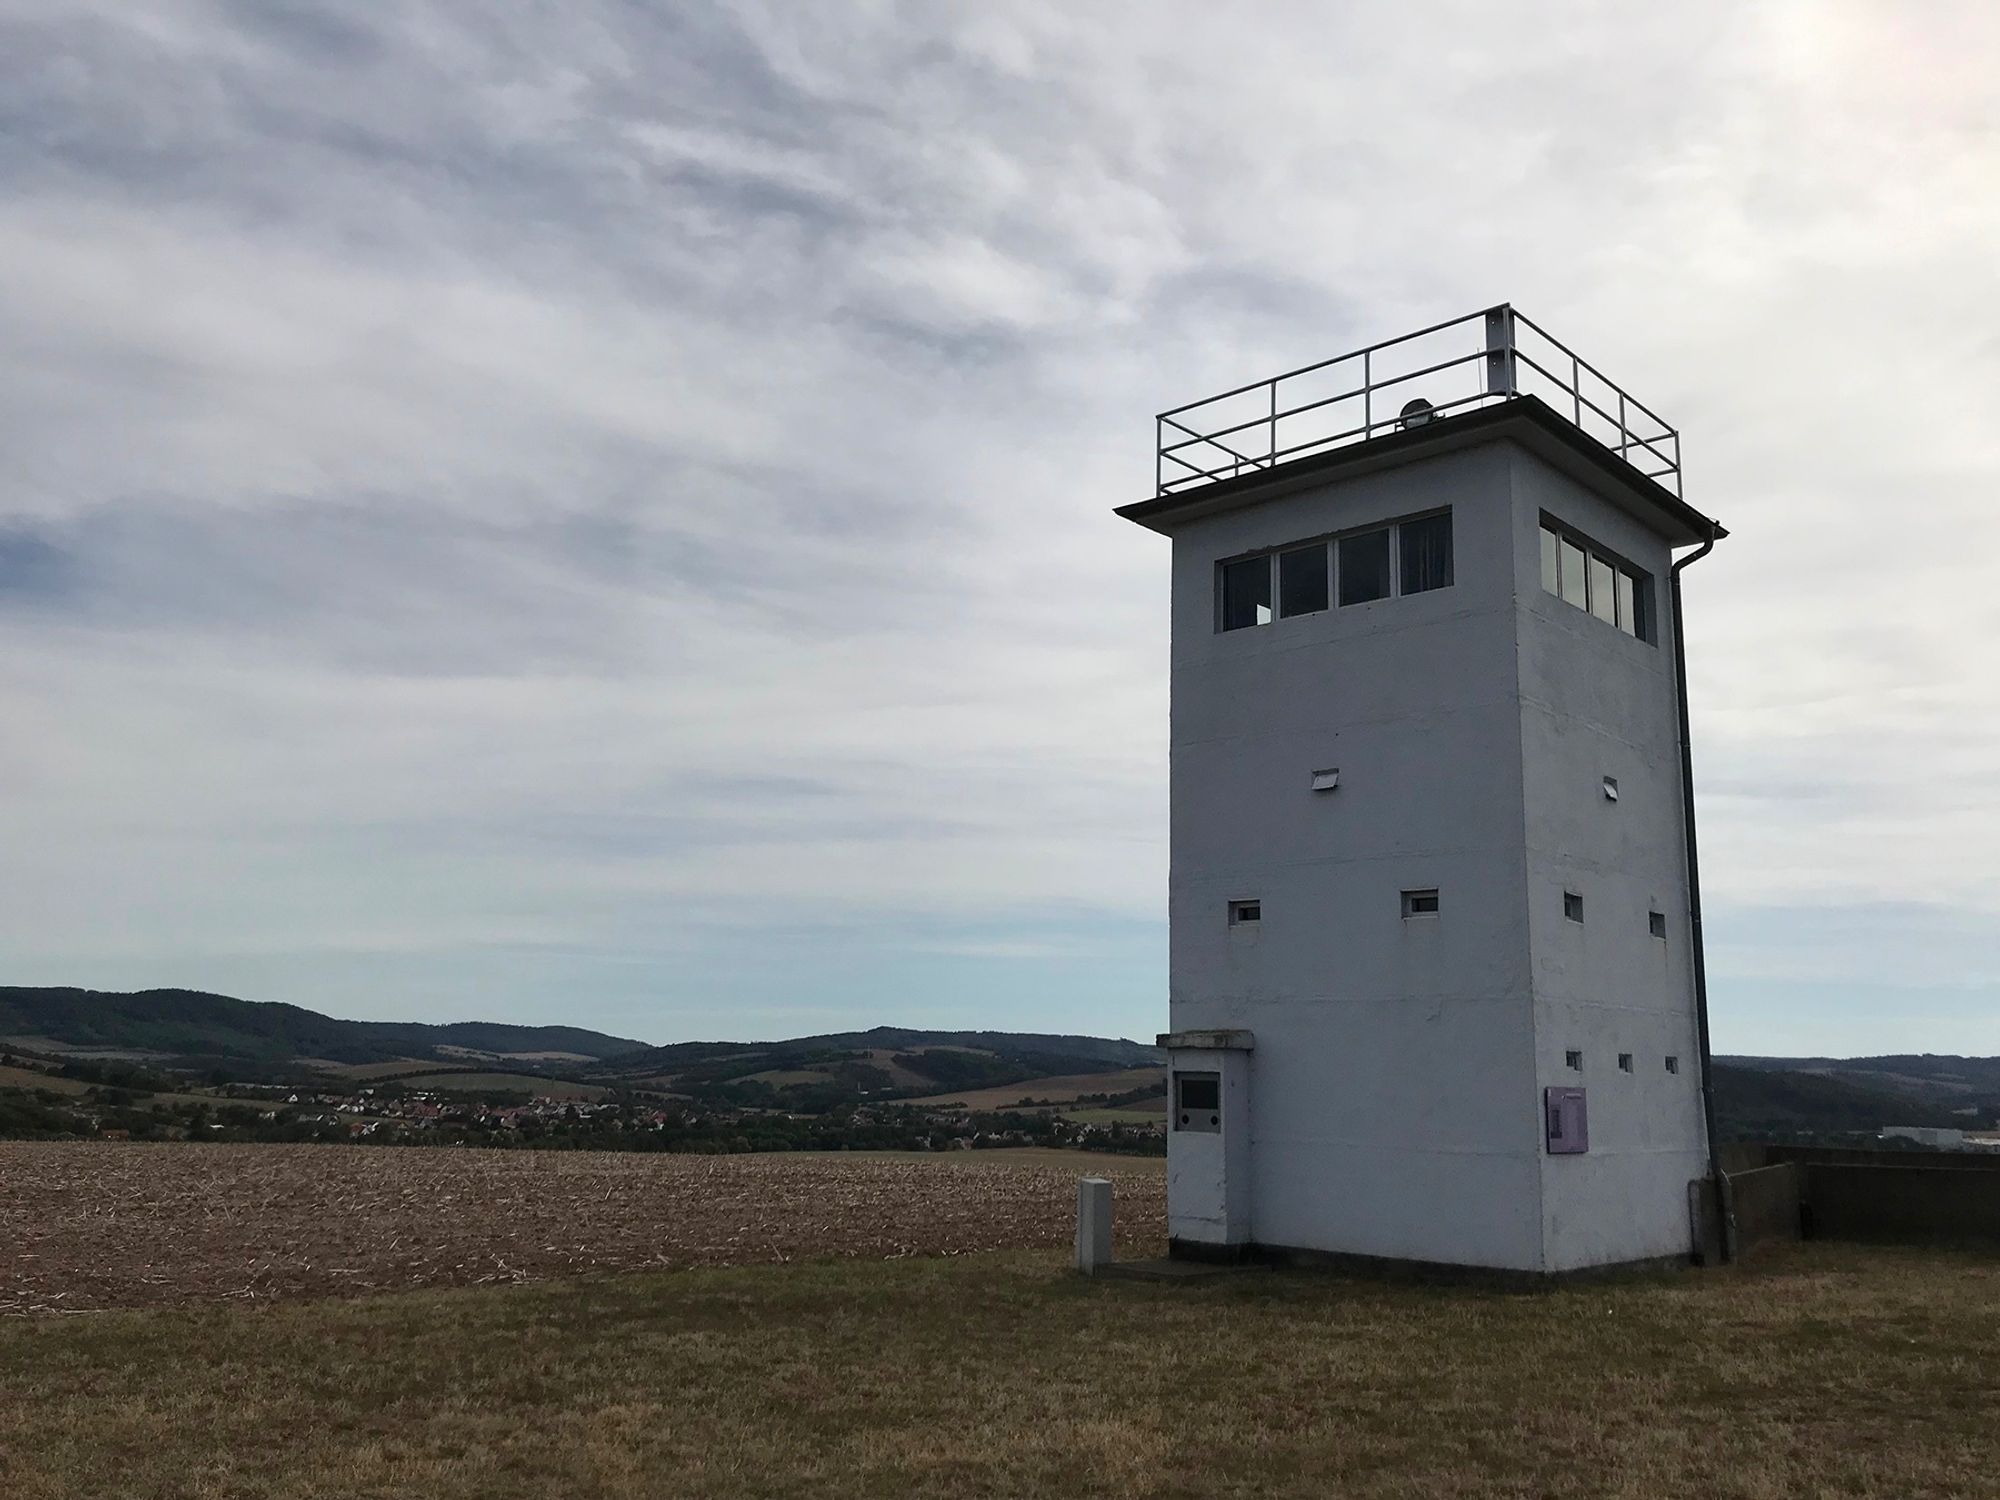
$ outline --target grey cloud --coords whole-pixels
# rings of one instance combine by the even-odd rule
[[[45,606],[64,599],[71,594],[77,581],[74,556],[29,528],[0,529],[0,610],[24,604]]]
[[[1864,908],[1943,881],[1975,940],[2000,918],[1990,676],[1994,364],[1978,310],[1995,303],[1994,145],[1976,130],[1999,37],[1988,10],[1680,5],[1638,15],[1575,6],[1532,34],[1493,7],[1273,7],[1255,27],[1215,7],[629,5],[18,4],[0,26],[0,659],[0,840],[43,852],[32,880],[0,885],[0,944],[74,983],[165,951],[202,973],[313,987],[292,953],[431,954],[401,971],[428,987],[451,958],[513,942],[631,970],[662,995],[742,988],[729,943],[780,919],[806,932],[909,915],[928,956],[1046,948],[1052,908],[1129,934],[1161,921],[1165,554],[1106,512],[1149,485],[1153,411],[1508,296],[1684,426],[1694,496],[1736,532],[1689,580],[1706,866],[1723,917],[1783,891],[1811,909]],[[1101,970],[1046,974],[1050,1007],[1089,1003]],[[1738,965],[1751,992],[1802,947],[1787,940]],[[1909,923],[1884,922],[1885,952],[1930,940]],[[1142,1034],[1158,1017],[1137,1002],[1112,1028]]]

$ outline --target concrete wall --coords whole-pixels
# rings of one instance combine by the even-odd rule
[[[1192,521],[1175,531],[1173,609],[1171,964],[1173,1029],[1246,1028],[1257,1037],[1250,1064],[1251,1237],[1264,1245],[1542,1272],[1688,1251],[1687,1181],[1703,1171],[1669,648],[1633,640],[1539,588],[1539,513],[1544,507],[1658,576],[1655,608],[1665,637],[1665,545],[1515,444],[1499,440]],[[1225,559],[1442,507],[1453,508],[1454,586],[1225,633],[1216,629],[1216,566]],[[1542,1153],[1541,1086],[1582,1081],[1590,1089],[1590,1153],[1553,1160]],[[1434,886],[1442,898],[1437,918],[1403,918],[1399,893]],[[1577,932],[1561,916],[1564,887],[1586,894],[1586,926]],[[1230,927],[1227,904],[1260,900],[1259,924]],[[1338,766],[1339,790],[1311,792],[1310,773]],[[1620,777],[1621,802],[1605,815],[1600,778]],[[1665,944],[1646,930],[1653,904],[1671,917]],[[1562,1067],[1571,1047],[1587,1052],[1583,1079]],[[1640,1060],[1630,1076],[1614,1069],[1619,1050]]]
[[[1795,1164],[1783,1163],[1731,1175],[1728,1183],[1735,1224],[1737,1253],[1745,1255],[1766,1244],[1796,1241],[1801,1237],[1803,1170]]]
[[[1797,1216],[1789,1233],[1819,1238],[1938,1243],[2000,1240],[2000,1155],[1971,1152],[1882,1150],[1732,1142],[1722,1150],[1736,1209],[1739,1239],[1745,1247],[1786,1234],[1786,1193]]]
[[[1519,721],[1515,703],[1511,514],[1506,450],[1489,445],[1195,524],[1175,538],[1171,916],[1173,1028],[1238,1027],[1252,1029],[1252,1233],[1262,1243],[1378,1256],[1535,1269],[1541,1265],[1528,957],[1523,924]],[[1215,564],[1228,557],[1449,505],[1454,508],[1454,586],[1225,633],[1214,629]],[[1400,892],[1434,886],[1442,893],[1439,917],[1403,919]],[[1256,897],[1264,915],[1254,929],[1227,925],[1228,901]],[[1312,793],[1310,772],[1338,766],[1339,790]]]
[[[1847,1165],[1921,1167],[1943,1171],[2000,1172],[2000,1153],[1973,1151],[1886,1150],[1882,1149],[1773,1144],[1734,1147],[1736,1151],[1756,1152],[1758,1165],[1780,1162],[1795,1162],[1804,1165],[1832,1164]],[[1731,1171],[1736,1169],[1726,1161],[1724,1166]]]
[[[1581,1085],[1588,1090],[1590,1151],[1582,1156],[1545,1156],[1540,1164],[1547,1270],[1676,1254],[1689,1246],[1686,1183],[1706,1172],[1683,825],[1677,706],[1668,582],[1671,554],[1666,542],[1595,492],[1518,449],[1512,464],[1528,919],[1532,946],[1538,1080],[1545,1085]],[[1544,512],[1652,575],[1653,640],[1636,639],[1542,588],[1539,537]],[[1565,891],[1584,897],[1582,924],[1564,915]],[[1666,938],[1651,936],[1650,912],[1666,916]],[[1564,1063],[1572,1049],[1584,1053],[1581,1074]],[[1615,803],[1602,792],[1606,775],[1619,783]],[[1630,1074],[1616,1065],[1622,1052],[1633,1058]]]
[[[1900,1166],[1816,1163],[1803,1166],[1808,1229],[1812,1237],[1940,1243],[2000,1240],[2000,1173],[1957,1170],[1928,1164]]]

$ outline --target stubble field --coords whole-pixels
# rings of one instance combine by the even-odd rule
[[[0,1143],[0,1315],[77,1313],[211,1301],[260,1302],[424,1287],[523,1282],[598,1272],[854,1257],[880,1259],[1064,1246],[1073,1234],[1076,1178],[1106,1175],[1115,1181],[1121,1247],[1149,1254],[1164,1245],[1164,1163],[1153,1160],[1028,1151],[963,1152],[936,1156],[868,1153],[715,1156],[312,1146],[107,1143]]]
[[[1159,1248],[1162,1163],[1061,1153],[686,1157],[363,1148],[103,1145],[0,1145],[0,1304],[23,1316],[0,1317],[0,1497],[25,1500],[132,1495],[164,1500],[537,1499],[545,1496],[1009,1500],[1023,1496],[1437,1500],[1637,1500],[1690,1495],[1730,1500],[1965,1500],[1996,1494],[2000,1263],[1989,1253],[1801,1243],[1723,1270],[1622,1277],[1527,1293],[1287,1271],[1169,1285],[1079,1278],[1066,1264],[1075,1178],[1088,1170],[1116,1179],[1128,1254]]]

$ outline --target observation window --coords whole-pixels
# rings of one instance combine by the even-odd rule
[[[1650,575],[1621,562],[1600,547],[1544,519],[1540,534],[1541,580],[1544,591],[1582,609],[1626,634],[1651,642],[1654,638],[1651,617],[1652,581]]]

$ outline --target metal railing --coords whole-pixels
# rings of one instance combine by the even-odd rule
[[[1165,496],[1447,417],[1452,413],[1535,395],[1640,472],[1680,495],[1679,432],[1512,306],[1503,304],[1172,409],[1157,416],[1156,494]]]

